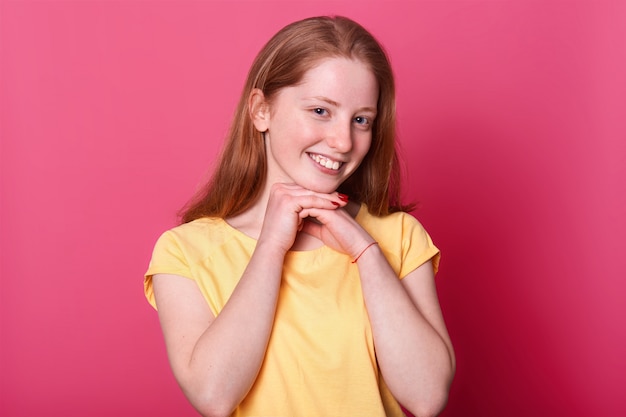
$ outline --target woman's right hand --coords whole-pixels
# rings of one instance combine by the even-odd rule
[[[290,250],[296,238],[297,234],[302,228],[304,220],[308,215],[306,210],[312,208],[334,210],[347,204],[339,198],[337,193],[328,194],[311,191],[295,184],[276,183],[272,185],[263,224],[259,238],[259,243],[268,243],[276,246],[277,250],[281,250],[285,253]]]

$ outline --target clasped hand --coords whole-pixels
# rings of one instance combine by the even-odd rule
[[[277,249],[286,252],[293,246],[298,233],[306,233],[320,240],[326,245],[339,252],[355,257],[363,247],[372,242],[373,238],[359,225],[344,208],[348,203],[341,200],[337,192],[329,193],[320,193],[309,190],[295,184],[275,183],[271,189],[264,220],[259,240],[277,245]]]

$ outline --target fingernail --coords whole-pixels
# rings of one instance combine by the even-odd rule
[[[349,198],[347,195],[340,193],[338,193],[338,198],[343,201],[346,202],[348,202]]]
[[[341,205],[337,202],[333,201],[331,201],[332,204],[338,207],[339,206]]]

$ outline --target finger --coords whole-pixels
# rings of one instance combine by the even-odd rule
[[[332,205],[329,207],[320,208],[316,207],[311,207],[305,208],[298,212],[298,216],[302,219],[319,224],[320,225],[327,223],[329,220],[329,216],[336,212],[339,207]]]
[[[334,193],[334,194],[342,203],[347,204],[349,201],[349,197],[348,195],[337,192]]]
[[[318,224],[325,224],[329,222],[342,212],[343,208],[335,206],[334,204],[327,205],[326,203],[326,207],[321,208],[317,207],[309,207],[305,208],[300,212],[298,214],[300,218],[306,219],[314,222]]]
[[[348,202],[348,196],[337,192],[327,193],[320,193],[302,187],[296,184],[288,183],[275,183],[273,186],[273,192],[280,194],[299,197],[313,196],[331,201],[333,205],[338,207],[345,206]]]
[[[301,212],[304,212],[310,209],[335,210],[341,207],[346,205],[336,199],[330,199],[328,195],[322,195],[312,194],[295,198],[294,201],[302,208]]]

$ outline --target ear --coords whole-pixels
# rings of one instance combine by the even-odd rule
[[[265,99],[263,92],[259,88],[254,88],[251,93],[248,102],[249,114],[256,129],[260,132],[266,132],[269,128],[270,117],[269,104]]]

